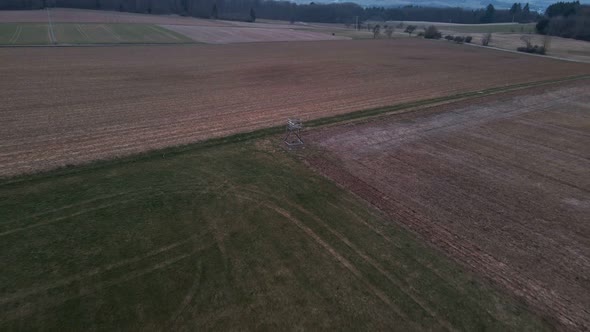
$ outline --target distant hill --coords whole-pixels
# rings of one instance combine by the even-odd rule
[[[430,7],[451,7],[474,8],[482,8],[491,3],[498,9],[508,9],[515,2],[494,0],[332,0],[318,0],[313,2],[322,3],[353,2],[363,6],[393,7],[410,5]],[[531,9],[537,11],[544,11],[548,6],[557,0],[535,0],[529,2]],[[303,4],[307,4],[313,1],[308,0],[294,0],[293,2]],[[579,2],[586,3],[590,4],[590,0]],[[519,0],[519,2],[526,3],[526,0]]]

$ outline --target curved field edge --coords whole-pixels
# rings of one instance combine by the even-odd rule
[[[95,160],[80,164],[63,167],[47,171],[43,171],[8,177],[0,177],[0,186],[8,185],[25,181],[31,181],[47,177],[60,176],[88,171],[109,165],[138,161],[148,159],[155,159],[169,157],[198,149],[261,138],[282,133],[286,129],[282,126],[277,126],[201,141],[195,143],[168,147],[163,149],[150,150],[129,156],[110,159]],[[406,103],[402,103],[386,107],[372,108],[344,114],[315,119],[305,122],[305,126],[310,128],[344,123],[350,121],[357,121],[392,114],[419,110],[421,108],[468,99],[541,86],[579,80],[589,79],[590,75],[578,75],[563,78],[523,83],[496,87],[482,90],[472,91],[441,97],[425,99]]]
[[[205,146],[182,153],[108,165],[87,171],[17,183],[0,188],[0,266],[3,272],[0,278],[0,329],[102,328],[109,329],[270,329],[301,328],[404,330],[544,330],[550,328],[547,322],[531,314],[524,305],[498,292],[381,215],[363,202],[306,167],[271,137]]]

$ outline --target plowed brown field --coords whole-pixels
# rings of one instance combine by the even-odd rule
[[[313,148],[307,159],[313,167],[387,213],[392,220],[407,227],[470,268],[496,282],[530,304],[559,325],[561,329],[590,330],[590,110],[590,79],[557,86],[538,88],[483,98],[478,102],[461,102],[412,113],[407,113],[361,124],[339,126],[308,132],[305,137]]]
[[[42,170],[104,158],[127,155],[147,150],[188,143],[229,134],[283,124],[288,116],[298,116],[306,120],[399,103],[517,83],[543,80],[590,72],[590,66],[451,44],[410,39],[374,41],[346,41],[153,47],[79,48],[0,48],[0,126],[0,177]]]
[[[195,41],[200,42],[214,44],[258,42],[293,41],[308,41],[331,40],[346,40],[351,38],[339,36],[335,36],[325,33],[301,30],[289,29],[279,29],[269,26],[262,28],[234,27],[212,27],[180,25],[162,25],[160,26],[188,37]]]
[[[133,23],[156,24],[176,24],[206,26],[232,26],[232,24],[221,21],[178,16],[176,15],[155,15],[108,11],[59,8],[54,8],[47,10],[31,10],[9,11],[0,11],[0,23],[47,23],[51,17],[51,22],[58,23]]]

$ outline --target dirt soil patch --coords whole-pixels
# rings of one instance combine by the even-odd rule
[[[219,44],[253,42],[293,41],[307,41],[330,40],[345,40],[350,38],[335,36],[325,33],[301,30],[285,29],[270,27],[263,28],[253,27],[218,27],[179,25],[160,25],[163,27],[186,36],[195,41],[204,43]]]
[[[530,82],[590,73],[590,66],[471,47],[412,39],[393,40],[254,43],[217,45],[86,48],[0,48],[0,100],[0,123],[4,129],[0,132],[0,176],[7,176],[135,153],[284,124],[288,117],[301,117],[304,121],[365,109],[519,83]]]
[[[502,286],[566,329],[585,330],[590,328],[590,183],[588,175],[590,167],[590,80],[556,86],[538,88],[483,98],[478,102],[468,101],[382,118],[374,121],[330,127],[305,133],[307,159],[312,167],[358,195],[388,214],[392,221],[403,225],[466,266]]]

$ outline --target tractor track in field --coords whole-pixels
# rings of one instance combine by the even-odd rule
[[[15,31],[11,37],[9,41],[10,44],[15,44],[18,40],[22,31],[22,25],[21,27],[20,25],[16,27]]]
[[[51,45],[56,44],[57,44],[57,40],[54,33],[53,22],[52,23],[51,13],[48,7],[46,11],[47,12],[48,30],[48,37]]]
[[[76,24],[76,28],[77,30],[85,39],[89,41],[90,39],[88,35],[84,30],[80,24]]]

